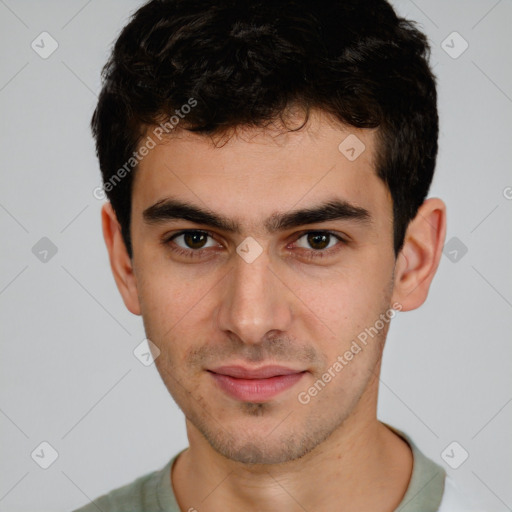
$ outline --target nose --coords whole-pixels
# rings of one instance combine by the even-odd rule
[[[244,344],[258,344],[270,334],[277,334],[273,331],[284,332],[289,330],[292,318],[292,301],[291,292],[276,275],[276,271],[270,268],[269,259],[265,250],[254,262],[248,263],[236,254],[232,269],[226,277],[224,284],[224,293],[219,307],[218,318],[219,328],[225,332],[229,331],[237,335]]]

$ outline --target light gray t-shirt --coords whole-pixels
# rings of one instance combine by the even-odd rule
[[[89,504],[73,512],[181,512],[174,495],[171,480],[171,467],[181,452],[179,452],[161,469],[145,475],[126,485],[98,498]],[[409,437],[396,429],[392,429],[408,443],[412,450],[414,462],[412,474],[407,491],[395,512],[438,512],[443,498],[446,475],[444,469],[422,454]]]

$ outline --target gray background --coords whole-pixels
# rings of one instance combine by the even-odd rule
[[[1,65],[0,78],[1,135],[0,222],[2,233],[0,282],[1,348],[0,429],[2,437],[0,511],[67,511],[144,473],[161,467],[187,443],[183,417],[163,386],[154,366],[145,367],[132,353],[144,337],[141,319],[126,312],[111,275],[100,227],[100,202],[92,194],[101,181],[88,125],[99,89],[99,74],[110,46],[139,1],[0,1]],[[401,0],[394,3],[401,14],[418,21],[433,43],[432,63],[439,80],[439,104],[442,128],[437,173],[430,195],[442,197],[447,202],[449,221],[447,241],[456,236],[444,255],[427,303],[418,311],[399,314],[390,331],[383,367],[379,418],[409,433],[422,450],[445,468],[466,491],[485,501],[489,511],[512,510],[511,376],[512,290],[511,264],[512,176],[510,169],[512,109],[511,37],[512,5],[510,0],[453,1]],[[43,59],[30,46],[43,30],[49,32],[60,46],[49,58]],[[451,469],[440,453],[455,440],[470,456],[458,469]],[[46,470],[38,466],[52,460],[49,448],[37,448],[45,440],[58,452],[58,459]],[[58,252],[45,254],[43,237],[49,238]],[[461,459],[461,447],[449,452],[451,463]],[[464,43],[453,32],[457,31],[470,47],[456,58]]]

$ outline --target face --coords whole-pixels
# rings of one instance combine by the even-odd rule
[[[183,132],[151,150],[141,163],[134,180],[132,206],[133,269],[138,303],[148,337],[161,351],[155,362],[166,386],[186,416],[189,427],[200,433],[217,452],[233,460],[250,463],[278,463],[293,460],[311,451],[337,430],[350,417],[375,415],[367,395],[376,393],[375,376],[389,322],[393,285],[394,257],[392,227],[392,202],[388,189],[375,173],[374,133],[369,130],[345,130],[316,111],[305,128],[291,134],[277,130],[243,129],[225,143],[215,146],[209,137]],[[337,147],[351,133],[364,142],[365,150],[352,162]]]

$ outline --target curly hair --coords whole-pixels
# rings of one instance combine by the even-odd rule
[[[117,216],[128,253],[132,257],[130,230],[132,185],[137,159],[133,158],[149,126],[156,125],[181,112],[181,106],[192,105],[178,128],[207,135],[222,134],[238,126],[263,127],[282,117],[292,104],[304,108],[306,125],[311,108],[316,108],[330,114],[344,126],[377,129],[376,173],[389,189],[393,203],[394,255],[402,249],[406,228],[427,195],[433,176],[437,154],[438,124],[436,83],[428,63],[430,48],[425,36],[411,21],[398,17],[386,0],[187,0],[152,0],[137,10],[118,38],[102,74],[103,85],[91,123],[106,194]],[[132,161],[133,172],[127,172],[126,161]],[[122,179],[113,180],[123,168]]]

